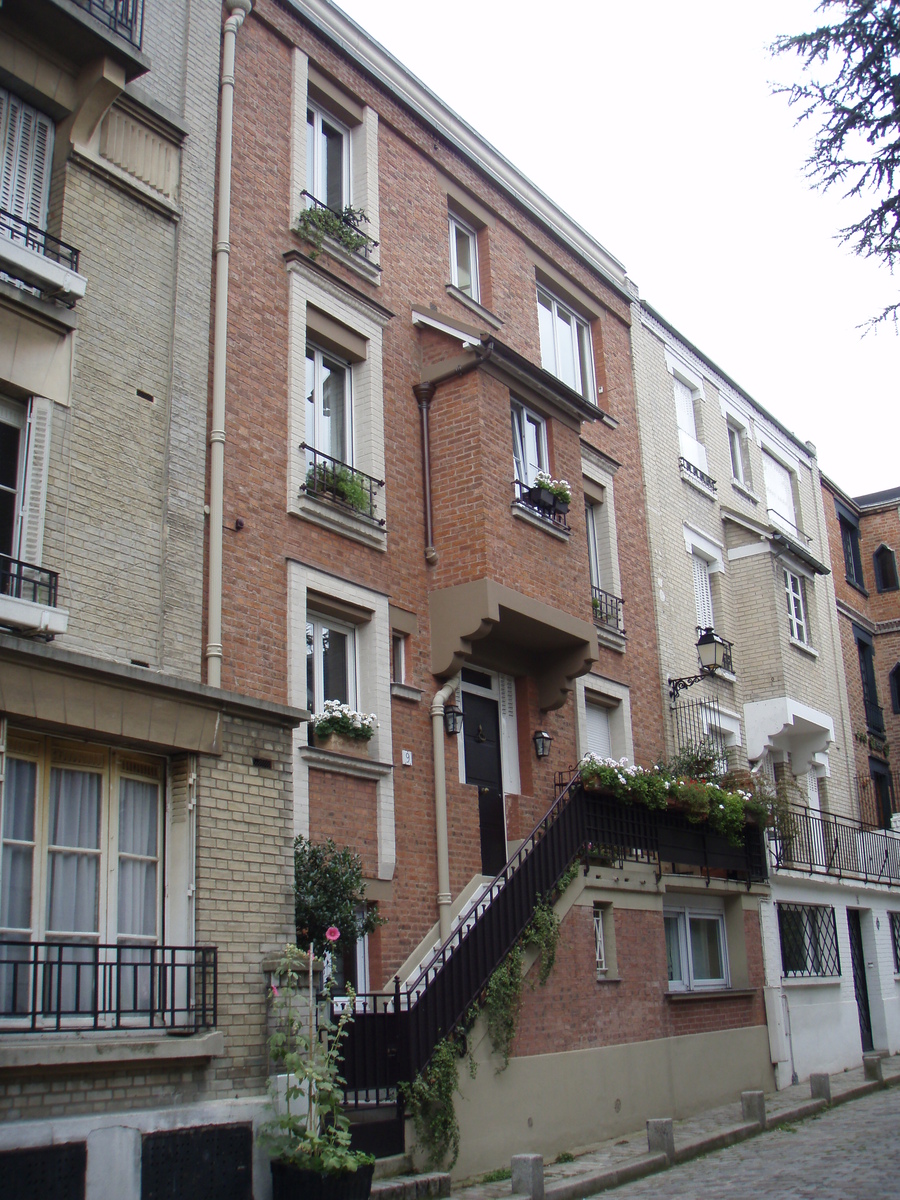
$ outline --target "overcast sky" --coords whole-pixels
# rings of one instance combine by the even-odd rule
[[[797,60],[767,54],[775,36],[815,27],[815,0],[758,0],[740,5],[721,0],[558,0],[540,7],[489,0],[456,0],[450,8],[409,0],[343,0],[344,10],[625,265],[644,298],[797,436],[816,444],[821,469],[852,496],[900,485],[900,340],[891,327],[863,337],[857,327],[897,298],[900,284],[885,268],[854,257],[834,236],[859,211],[838,196],[812,191],[803,175],[813,131],[809,124],[794,128],[794,114],[769,85],[800,77]]]

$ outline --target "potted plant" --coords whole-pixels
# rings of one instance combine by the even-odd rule
[[[367,756],[367,744],[373,735],[378,724],[376,714],[363,714],[336,700],[325,700],[323,712],[312,714],[311,724],[317,746],[336,752],[361,756]]]
[[[369,220],[364,210],[347,206],[340,211],[316,204],[303,209],[296,219],[294,230],[302,238],[312,244],[311,258],[316,259],[323,248],[325,235],[330,237],[349,253],[355,254],[366,249],[372,240],[361,229],[361,225]]]
[[[538,507],[564,514],[568,512],[571,501],[571,488],[567,480],[554,480],[546,471],[538,471],[535,476],[534,482],[529,491],[529,502]]]
[[[294,880],[296,940],[299,945],[313,944],[315,953],[321,957],[330,951],[334,955],[335,949],[327,935],[329,929],[336,927],[342,930],[341,944],[346,952],[350,952],[360,939],[374,932],[384,921],[373,907],[366,904],[362,862],[359,855],[346,846],[338,847],[331,838],[316,844],[299,834],[294,841]]]
[[[275,1010],[276,1028],[268,1042],[270,1059],[282,1069],[279,1088],[273,1088],[277,1114],[259,1129],[259,1142],[270,1154],[274,1200],[367,1200],[370,1193],[375,1157],[350,1148],[349,1121],[341,1109],[343,1081],[338,1072],[340,1046],[354,1013],[352,989],[336,1024],[329,1018],[330,990],[326,988],[324,1005],[317,1010],[313,980],[314,946],[311,942],[306,953],[289,943],[275,970],[280,983],[272,986],[269,994]],[[333,925],[325,933],[330,944],[336,943],[341,934]],[[309,975],[306,989],[300,984],[304,974]]]
[[[306,492],[313,495],[326,494],[355,511],[369,517],[373,517],[373,501],[370,491],[364,484],[361,477],[349,467],[340,464],[332,466],[324,462],[316,462],[307,468]]]

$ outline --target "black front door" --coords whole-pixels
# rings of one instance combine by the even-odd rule
[[[462,700],[464,719],[463,724],[466,782],[478,786],[482,873],[491,876],[496,875],[506,863],[506,843],[501,761],[499,706],[496,700],[463,691]]]
[[[852,970],[863,1052],[873,1051],[873,1042],[866,976],[860,916],[859,910],[847,909],[850,942]]]

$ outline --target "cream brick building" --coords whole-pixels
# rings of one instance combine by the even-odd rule
[[[779,1087],[815,1071],[834,1071],[856,1064],[865,1049],[896,1051],[900,1043],[900,993],[890,932],[898,921],[889,886],[900,881],[897,835],[865,828],[859,821],[853,739],[820,479],[814,445],[800,441],[646,303],[635,301],[633,346],[660,654],[660,683],[668,712],[667,742],[670,753],[707,741],[734,767],[760,772],[787,791],[794,814],[785,828],[769,835],[772,900],[761,903],[770,1048]],[[729,644],[725,669],[711,675],[701,672],[695,647],[700,631],[708,627]]]

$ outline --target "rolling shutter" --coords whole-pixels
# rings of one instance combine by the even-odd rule
[[[611,748],[609,710],[597,704],[587,703],[585,708],[586,724],[586,750],[604,758],[611,757]]]

